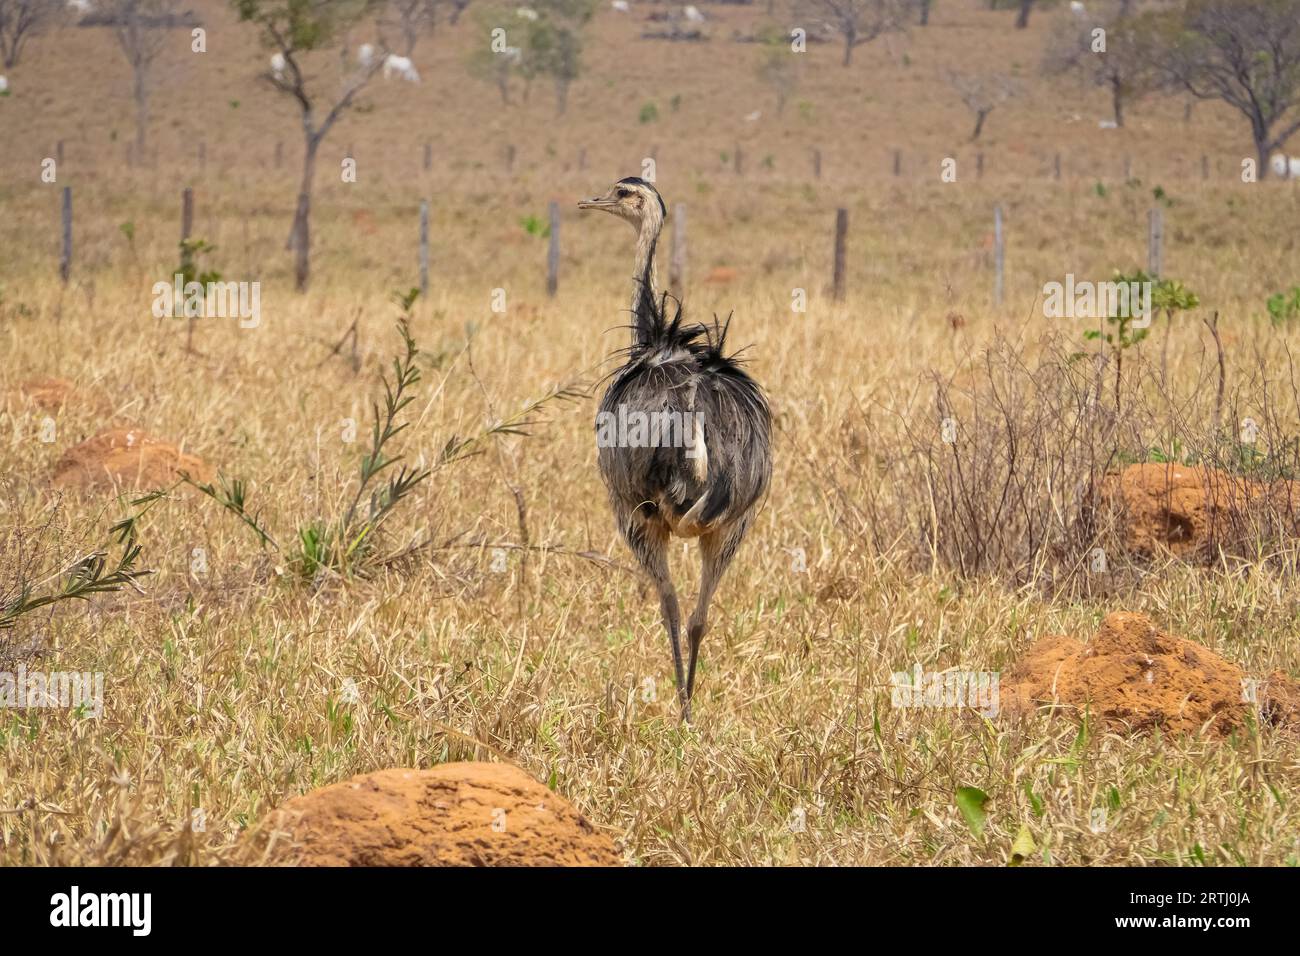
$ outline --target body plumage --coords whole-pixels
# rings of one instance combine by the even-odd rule
[[[683,718],[689,720],[699,645],[707,627],[708,607],[720,579],[736,553],[767,490],[771,475],[771,418],[764,392],[735,356],[725,352],[728,325],[685,323],[680,302],[674,301],[670,318],[669,297],[655,290],[654,254],[665,210],[656,190],[643,180],[632,178],[617,182],[606,197],[582,202],[581,207],[609,210],[632,223],[639,233],[632,305],[632,340],[601,401],[597,416],[598,464],[621,535],[658,589],[663,619],[672,645]],[[680,641],[680,614],[667,563],[667,543],[674,536],[698,539],[702,558],[701,593],[686,630],[690,646],[689,669],[684,673]],[[623,427],[628,420],[649,424],[632,437]]]

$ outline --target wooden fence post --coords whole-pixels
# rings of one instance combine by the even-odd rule
[[[558,287],[558,275],[560,256],[560,222],[559,207],[557,202],[551,200],[549,207],[550,232],[547,265],[547,291],[549,296],[555,297]]]
[[[834,258],[832,288],[833,299],[838,302],[844,300],[846,288],[846,245],[848,221],[848,211],[844,208],[838,208],[836,215],[834,246]]]
[[[1157,206],[1150,209],[1148,219],[1149,228],[1148,245],[1148,273],[1154,278],[1158,278],[1162,272],[1163,260],[1163,217],[1161,208]]]
[[[1005,244],[1004,240],[1003,211],[1000,203],[995,205],[994,214],[994,252],[995,264],[994,301],[996,306],[1003,303],[1004,287]]]
[[[193,192],[191,187],[184,187],[182,194],[182,209],[180,239],[182,243],[189,239],[192,233],[193,215]]]
[[[182,249],[187,240],[191,238],[193,223],[193,191],[191,187],[184,187],[182,194],[181,237]],[[197,316],[190,315],[187,322],[186,353],[193,353],[193,333],[195,328]],[[186,310],[183,302],[175,302],[173,306],[173,316],[179,316],[184,315]],[[182,250],[181,261],[185,263],[189,258],[189,254]],[[194,271],[198,273],[197,266]]]
[[[72,225],[73,221],[72,206],[72,192],[70,186],[64,186],[62,196],[62,249],[60,263],[60,277],[65,284],[69,281],[72,256]]]
[[[429,248],[429,204],[427,200],[420,203],[419,242],[419,265],[420,293],[422,298],[428,296]]]
[[[670,288],[679,299],[684,295],[686,278],[687,247],[686,230],[686,207],[684,203],[676,203],[673,208],[673,239],[669,275]]]

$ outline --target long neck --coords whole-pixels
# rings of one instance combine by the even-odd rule
[[[659,216],[647,215],[642,221],[638,233],[635,262],[634,285],[631,303],[634,342],[644,342],[648,340],[654,310],[657,304],[656,246],[663,223]]]

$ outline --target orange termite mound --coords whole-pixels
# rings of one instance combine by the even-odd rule
[[[1214,468],[1163,463],[1142,463],[1128,466],[1121,471],[1106,475],[1102,482],[1102,497],[1116,505],[1121,515],[1121,541],[1127,550],[1148,557],[1166,551],[1181,557],[1204,556],[1220,534],[1255,510],[1267,510],[1292,523],[1300,508],[1300,489],[1287,480],[1268,483],[1242,478]]]
[[[24,381],[9,390],[8,397],[15,405],[28,402],[46,411],[57,411],[71,402],[77,396],[77,391],[73,383],[65,379],[57,378],[44,378]]]
[[[572,805],[514,766],[499,763],[465,762],[444,764],[430,769],[387,769],[362,775],[291,798],[268,816],[259,832],[263,862],[279,865],[340,866],[617,866],[621,861],[611,839],[585,819]]]
[[[1171,734],[1194,733],[1204,728],[1218,737],[1242,728],[1253,709],[1260,724],[1300,729],[1300,685],[1278,671],[1263,680],[1253,681],[1236,665],[1197,643],[1162,632],[1145,614],[1115,611],[1104,619],[1096,635],[1086,643],[1064,636],[1041,637],[1001,680],[1000,705],[1005,712],[1024,714],[1057,706],[1081,716],[1084,711],[1111,730],[1135,733],[1158,731]]]
[[[68,449],[55,464],[52,481],[55,486],[89,489],[154,488],[173,483],[182,471],[201,481],[211,480],[212,470],[201,458],[181,451],[176,445],[132,428],[114,428],[94,436]]]

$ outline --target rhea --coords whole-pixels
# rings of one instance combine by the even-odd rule
[[[769,486],[772,466],[770,409],[761,387],[745,372],[736,356],[724,354],[728,325],[685,324],[679,299],[670,319],[668,296],[657,292],[655,254],[667,210],[656,188],[642,178],[630,177],[616,182],[604,196],[580,202],[578,208],[607,212],[631,224],[637,235],[631,304],[631,342],[601,401],[597,418],[598,464],[619,531],[658,592],[663,623],[671,644],[682,719],[689,722],[700,644],[707,631],[710,601],[744,538]],[[668,546],[673,537],[698,539],[702,566],[699,598],[685,628],[690,660],[684,669],[679,602],[669,571]]]

